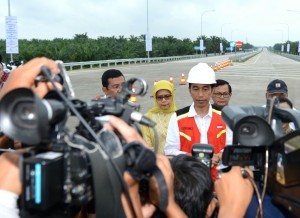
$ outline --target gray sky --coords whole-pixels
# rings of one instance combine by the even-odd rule
[[[224,23],[232,23],[223,26],[223,37],[229,40],[248,42],[256,46],[272,46],[288,39],[288,25],[289,27],[289,40],[294,41],[300,40],[300,0],[185,0],[148,0],[149,17],[149,31],[154,36],[173,36],[180,39],[187,38],[194,40],[201,34],[201,17],[202,13],[202,34],[208,36],[214,35],[221,36],[221,28]],[[76,34],[87,33],[90,38],[96,38],[100,36],[116,36],[123,35],[127,37],[131,35],[138,36],[147,32],[147,0],[53,0],[49,1],[35,0],[20,1],[10,0],[11,15],[18,17],[18,31],[19,39],[33,39],[71,38]],[[5,39],[5,18],[8,14],[8,0],[0,0],[0,39]],[[202,12],[213,9],[216,11],[204,13]],[[287,12],[287,10],[295,10],[299,12]]]

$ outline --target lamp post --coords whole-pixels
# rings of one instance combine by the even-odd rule
[[[223,46],[222,42],[223,34],[222,35],[223,31],[223,27],[226,25],[233,24],[231,23],[223,23],[221,27],[221,37],[220,50],[222,54],[223,52]]]
[[[284,49],[283,45],[284,47],[283,42],[283,30],[279,29],[274,30],[277,31],[281,32],[281,52],[285,51],[284,50]]]
[[[300,14],[300,11],[294,10],[286,10],[289,12],[293,12],[299,14]],[[300,56],[300,40],[298,43],[298,53]]]
[[[231,40],[232,42],[232,38],[233,32],[239,30],[237,29],[233,29],[231,32]],[[236,54],[236,44],[235,46],[235,56]],[[232,53],[232,49],[231,47],[231,51]]]
[[[204,45],[203,41],[202,30],[202,25],[203,15],[206,13],[210,12],[214,12],[216,10],[206,10],[202,12],[201,17],[201,34],[200,47],[201,53],[202,55]]]
[[[146,48],[148,60],[149,63],[150,54],[150,51],[152,51],[152,40],[151,36],[149,32],[149,13],[148,0],[147,1],[147,26],[146,41]]]
[[[233,32],[238,31],[238,29],[233,29],[231,32],[231,40],[232,42],[232,38]]]
[[[291,52],[290,51],[289,37],[289,24],[287,23],[280,23],[280,24],[288,26],[287,27],[287,32],[288,36],[287,45],[287,53]]]

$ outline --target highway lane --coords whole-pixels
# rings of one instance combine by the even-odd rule
[[[265,92],[268,82],[277,78],[282,79],[287,83],[289,90],[289,97],[294,103],[296,108],[300,108],[300,99],[298,89],[298,84],[300,77],[300,63],[269,52],[265,49],[262,53],[243,63],[235,63],[234,66],[229,66],[216,72],[216,77],[222,79],[228,80],[232,86],[233,90],[233,95],[231,100],[231,104],[240,105],[261,105],[265,104]],[[152,64],[128,65],[113,67],[110,68],[116,68],[122,71],[126,78],[137,77],[143,78],[147,81],[149,88],[147,95],[143,97],[137,97],[138,104],[141,104],[141,112],[144,113],[153,106],[153,98],[150,97],[154,81],[164,79],[169,80],[170,77],[173,77],[175,86],[176,103],[179,108],[192,104],[192,100],[188,93],[188,85],[179,85],[181,74],[185,72],[186,78],[190,68],[200,62],[212,63],[224,60],[233,53],[228,55],[222,56],[205,57],[198,59]],[[101,94],[101,74],[109,68],[101,68],[103,69],[84,70],[68,71],[76,93],[76,97],[86,101],[91,99],[97,94]]]

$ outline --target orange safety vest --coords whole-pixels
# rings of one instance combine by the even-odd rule
[[[201,134],[196,124],[194,117],[188,117],[188,114],[190,106],[188,106],[176,112],[177,116],[177,120],[179,129],[180,139],[180,150],[191,154],[192,149],[192,145],[196,143],[200,143]],[[219,153],[224,148],[226,141],[226,125],[221,117],[221,112],[213,109],[212,117],[210,125],[207,134],[208,139],[208,143],[214,147],[214,152],[215,154]],[[215,180],[217,173],[216,166],[214,166],[211,171],[213,180]]]

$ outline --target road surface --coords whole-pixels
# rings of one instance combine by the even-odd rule
[[[299,86],[300,78],[300,63],[272,53],[264,49],[263,52],[244,63],[234,63],[234,65],[222,69],[216,72],[217,79],[224,79],[230,82],[233,92],[230,104],[235,105],[261,105],[265,104],[265,93],[268,83],[272,80],[277,78],[283,80],[287,83],[289,91],[289,96],[296,108],[300,108]],[[215,56],[196,59],[179,61],[162,63],[149,64],[131,65],[112,67],[110,68],[116,68],[122,71],[126,78],[136,77],[143,78],[147,81],[149,88],[147,95],[143,97],[137,96],[137,103],[141,105],[141,112],[145,114],[153,105],[153,99],[151,96],[151,91],[155,80],[169,80],[170,77],[173,77],[175,88],[175,98],[178,109],[191,104],[192,100],[189,94],[188,85],[179,85],[182,73],[185,73],[186,78],[190,68],[200,62],[213,63],[226,59],[229,56]],[[101,89],[101,74],[109,68],[103,68],[101,69],[69,71],[69,73],[77,98],[87,101],[94,97],[98,94],[102,94]]]

